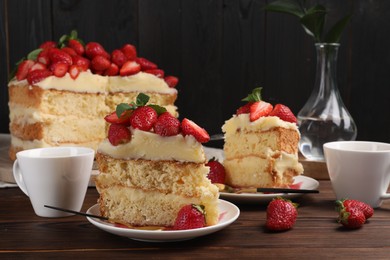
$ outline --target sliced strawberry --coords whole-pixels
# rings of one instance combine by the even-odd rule
[[[82,71],[87,71],[90,67],[90,60],[87,59],[87,58],[80,56],[77,55],[72,57],[73,64],[78,66]]]
[[[141,69],[142,71],[156,69],[158,68],[156,64],[144,58],[140,57],[138,57],[137,59],[136,57],[137,64],[138,62],[141,66]]]
[[[57,47],[57,43],[53,41],[47,41],[43,43],[39,46],[39,48],[44,49],[56,48]]]
[[[19,64],[16,74],[17,81],[18,80],[22,80],[26,79],[27,75],[31,68],[35,63],[34,61],[30,60],[26,60]]]
[[[122,67],[123,65],[127,60],[126,56],[125,55],[121,50],[117,49],[111,53],[111,61],[119,67]]]
[[[210,139],[210,137],[206,130],[197,125],[196,123],[186,118],[185,117],[182,121],[181,126],[182,132],[186,137],[186,135],[190,135],[194,136],[197,141],[201,143],[205,143],[209,141]]]
[[[293,123],[297,123],[297,120],[295,116],[291,110],[286,106],[282,104],[277,104],[269,115],[272,116],[276,116],[280,118],[281,120]]]
[[[111,63],[110,60],[101,55],[95,55],[91,62],[91,67],[96,71],[103,71],[109,68]]]
[[[164,79],[167,84],[170,88],[175,88],[178,83],[179,79],[177,77],[173,76],[166,76]]]
[[[114,76],[118,75],[119,71],[119,70],[118,66],[115,63],[111,63],[109,67],[104,71],[103,75],[110,76]]]
[[[258,102],[254,102],[250,107],[250,120],[251,122],[255,121],[261,117],[269,115],[273,108],[273,107],[271,104],[264,101],[256,101]]]
[[[64,47],[62,48],[61,49],[61,50],[67,53],[71,56],[75,56],[78,55],[75,50],[69,47]]]
[[[27,75],[27,80],[31,86],[39,82],[52,75],[52,72],[46,69],[47,70],[35,70],[31,72]]]
[[[71,65],[69,68],[68,72],[70,76],[72,79],[76,79],[79,75],[82,70],[83,72],[83,68],[82,68],[77,65]]]
[[[49,49],[44,49],[38,54],[37,59],[37,61],[44,64],[48,65],[50,62],[49,53]]]
[[[205,215],[204,206],[202,205],[189,204],[184,206],[179,210],[178,215],[175,220],[175,222],[173,228],[175,230],[183,230],[201,228],[205,226],[206,226],[206,222]]]
[[[177,118],[173,116],[168,112],[165,112],[159,116],[155,124],[154,125],[154,131],[155,133],[160,135],[161,136],[171,136],[176,135],[180,133],[180,122]]]
[[[45,70],[47,68],[45,64],[39,62],[35,62],[35,64],[30,68],[29,72],[36,70]]]
[[[141,106],[134,110],[130,116],[130,123],[133,128],[136,128],[145,131],[149,131],[153,126],[156,122],[158,117],[157,112],[152,108],[148,106]]]
[[[66,52],[56,48],[53,48],[49,50],[49,56],[51,63],[65,63],[69,65],[69,66],[73,64],[72,57],[67,53]]]
[[[102,45],[96,42],[89,42],[85,47],[85,53],[88,58],[93,59],[95,56],[99,55],[104,57],[108,59],[110,59],[110,55],[107,53]]]
[[[237,115],[241,114],[245,114],[250,113],[250,108],[253,103],[254,102],[249,102],[239,108],[237,109],[236,114]]]
[[[128,60],[135,60],[137,56],[137,52],[135,46],[134,46],[130,44],[125,44],[121,49],[121,50],[124,54]]]
[[[163,70],[159,69],[151,69],[143,71],[146,73],[152,74],[159,78],[164,78],[164,74],[165,74]]]
[[[84,46],[78,41],[74,39],[70,39],[68,42],[68,46],[74,50],[78,55],[82,56],[85,52]]]
[[[130,119],[131,111],[128,110],[128,111],[123,112],[119,118],[118,117],[115,111],[108,115],[104,118],[106,122],[113,124],[122,124],[128,126],[130,125]]]
[[[128,143],[131,139],[131,133],[129,129],[125,126],[120,124],[112,124],[109,126],[108,135],[108,139],[111,144],[115,146],[120,145],[118,144]]]
[[[58,77],[62,77],[68,72],[69,66],[68,64],[60,62],[56,62],[58,63],[52,63],[50,66],[50,70],[53,72],[54,76]]]
[[[122,67],[120,70],[120,75],[123,76],[128,76],[136,74],[136,73],[140,72],[141,68],[139,64],[137,62],[133,61],[127,61]]]

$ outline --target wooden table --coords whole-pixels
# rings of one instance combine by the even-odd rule
[[[323,179],[320,183],[320,194],[312,194],[303,196],[294,200],[300,204],[298,219],[293,229],[287,232],[275,233],[269,233],[264,229],[266,205],[239,205],[241,214],[235,223],[216,233],[187,241],[164,243],[155,243],[141,242],[113,235],[98,229],[81,216],[51,219],[38,217],[34,213],[28,198],[17,188],[8,188],[0,189],[0,259],[15,258],[19,259],[28,258],[33,259],[45,257],[67,258],[101,258],[112,259],[123,258],[134,259],[143,258],[147,259],[156,258],[220,258],[227,259],[250,258],[294,258],[307,259],[333,257],[382,259],[390,257],[390,201],[384,203],[380,209],[376,209],[373,218],[360,229],[351,231],[343,229],[336,221],[336,214],[334,210],[334,195],[329,181]],[[89,188],[83,207],[84,212],[95,203],[98,196],[95,188]]]

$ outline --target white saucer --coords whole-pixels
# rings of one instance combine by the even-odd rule
[[[135,240],[150,242],[169,242],[186,240],[213,233],[226,227],[232,223],[238,218],[240,211],[237,206],[229,202],[223,200],[219,200],[219,206],[220,218],[218,224],[202,228],[187,230],[168,230],[164,231],[158,230],[141,230],[119,227],[106,221],[90,217],[87,217],[88,221],[100,229],[113,234],[129,238]],[[100,215],[98,203],[88,209],[87,214]]]
[[[289,199],[304,195],[305,194],[290,193],[284,194],[286,193],[274,193],[270,194],[256,193],[243,193],[239,194],[233,193],[220,192],[220,198],[221,198],[237,203],[269,203],[273,198],[278,197],[290,198]],[[294,184],[301,183],[300,189],[306,189],[313,190],[317,189],[319,185],[318,181],[312,178],[305,176],[298,176],[294,178]]]

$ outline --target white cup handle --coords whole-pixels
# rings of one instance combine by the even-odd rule
[[[386,193],[382,195],[381,198],[382,199],[390,199],[390,193]]]
[[[27,191],[26,186],[21,173],[21,170],[18,163],[17,158],[14,162],[13,167],[13,175],[16,182],[20,189],[28,196],[29,196]]]

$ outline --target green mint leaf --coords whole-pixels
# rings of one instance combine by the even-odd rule
[[[133,110],[135,108],[131,105],[126,103],[119,103],[121,104],[117,105],[116,110],[116,114],[118,117],[119,118],[123,113],[124,112],[129,110]]]
[[[284,13],[296,16],[300,18],[301,17],[305,15],[304,10],[302,6],[300,4],[293,0],[277,0],[265,6],[265,10],[270,11]]]
[[[72,30],[71,32],[68,40],[71,39],[78,39],[77,36],[78,38],[78,34],[76,30]]]
[[[325,37],[325,40],[323,41],[330,43],[336,43],[340,41],[341,35],[343,31],[348,23],[351,17],[351,15],[348,15],[338,21],[328,32]]]
[[[150,104],[151,105],[147,105],[152,108],[156,111],[158,115],[160,115],[165,112],[167,112],[166,108],[163,107],[158,105]]]
[[[322,35],[325,22],[326,11],[325,7],[324,7],[320,5],[316,5],[308,10],[306,14],[302,17],[301,17],[300,21],[307,34],[308,34],[314,38],[316,42],[320,42],[321,40],[321,35]]]
[[[43,49],[38,48],[40,49],[36,49],[32,51],[27,55],[27,59],[30,60],[36,60],[38,55],[42,50]]]
[[[139,93],[136,99],[136,105],[139,106],[145,106],[149,100],[150,98],[149,96],[143,93]]]
[[[261,100],[261,92],[262,88],[261,87],[253,89],[252,93],[247,96],[246,98],[242,99],[242,101],[249,102],[256,102]]]

